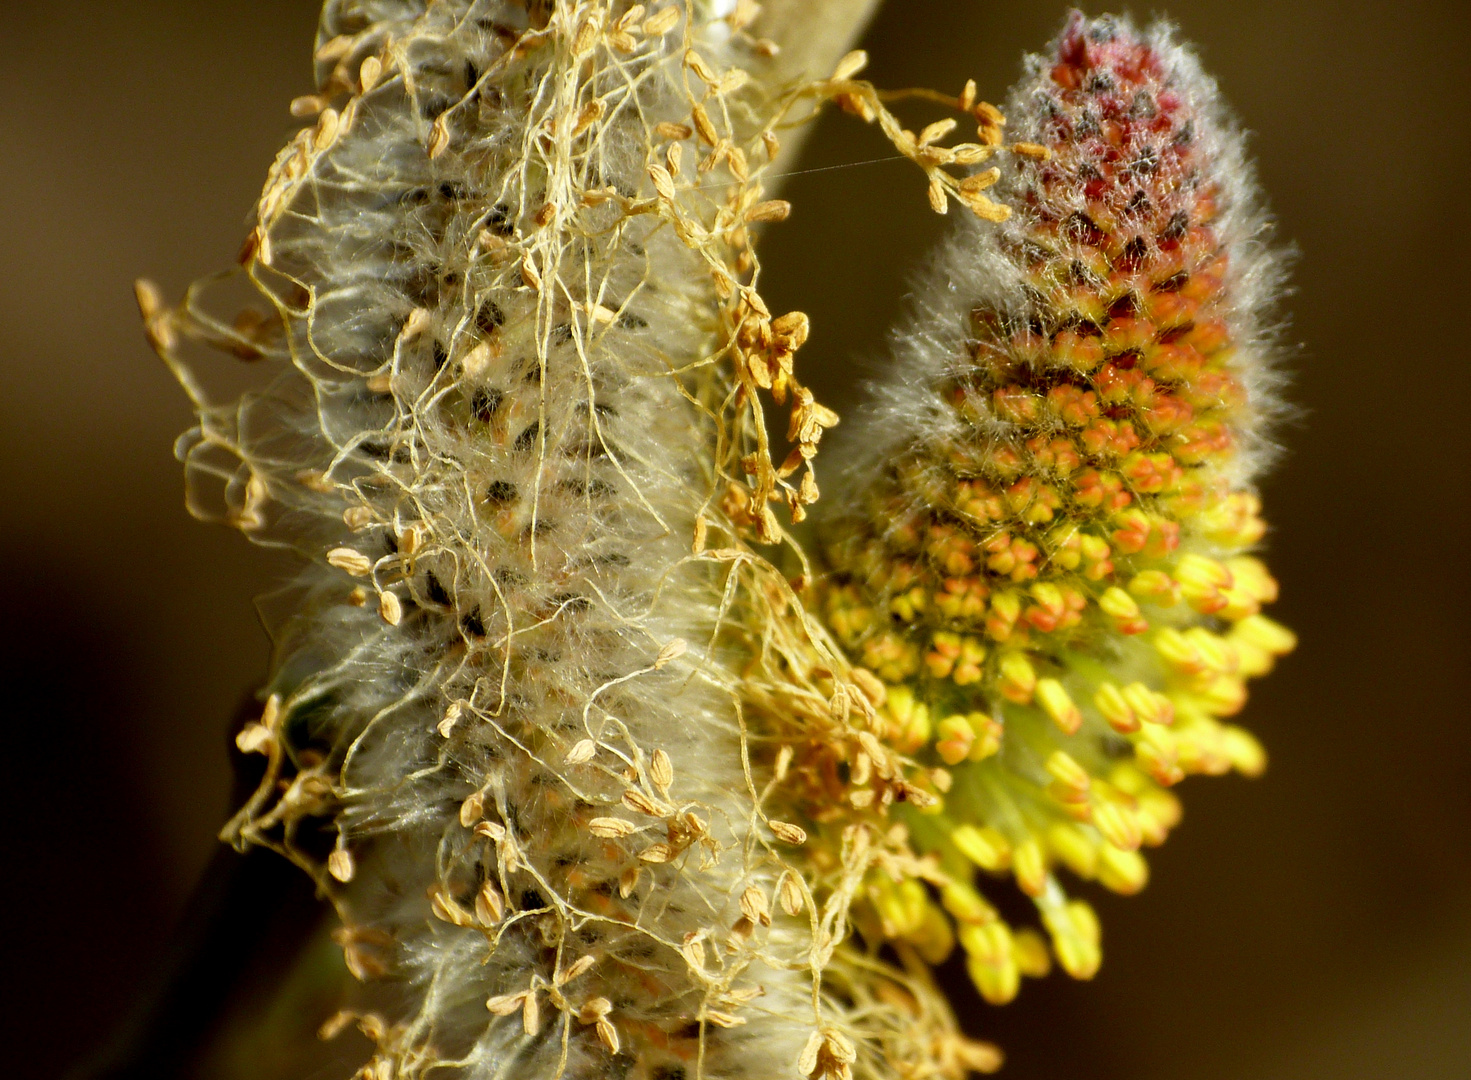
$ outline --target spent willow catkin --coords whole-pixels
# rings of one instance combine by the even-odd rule
[[[793,755],[746,731],[738,667],[756,621],[826,662],[823,711],[847,678],[842,660],[808,629],[786,583],[748,544],[781,537],[773,500],[798,518],[817,495],[810,459],[832,416],[794,378],[791,356],[808,334],[802,313],[773,317],[756,291],[750,227],[786,216],[788,204],[763,197],[760,177],[780,148],[776,127],[795,105],[833,96],[900,132],[848,57],[826,82],[781,88],[751,77],[776,46],[748,32],[755,5],[331,1],[321,15],[317,92],[292,103],[311,123],[281,152],[269,174],[238,271],[195,285],[176,309],[139,283],[149,336],[194,400],[201,424],[180,441],[193,509],[305,556],[310,568],[274,608],[275,657],[264,712],[237,740],[267,761],[261,786],[224,831],[234,844],[268,844],[304,866],[338,908],[347,967],[384,988],[353,1016],[377,1048],[363,1075],[734,1077],[847,1071],[856,1056],[851,1008],[862,995],[829,990],[823,975],[844,937],[852,888],[827,888],[800,865],[805,829],[766,812]],[[985,159],[992,147],[926,151],[911,138],[902,148],[943,188],[979,208],[988,204],[943,167]],[[264,368],[262,384],[231,401],[207,390],[200,346]],[[927,1007],[952,1072],[988,1052],[962,1039],[932,996]],[[792,454],[777,468],[768,453],[762,398],[790,406]],[[856,886],[870,846],[858,838],[833,875]]]
[[[265,777],[223,836],[277,849],[307,870],[338,909],[346,965],[369,989],[323,1030],[355,1022],[376,1046],[363,1080],[449,1075],[470,1078],[954,1078],[1000,1065],[996,1049],[963,1037],[929,970],[960,941],[984,996],[1003,1001],[1051,962],[1043,936],[1007,926],[975,887],[975,871],[1016,872],[1067,971],[1085,977],[1098,966],[1097,921],[1053,876],[1057,864],[1125,892],[1143,885],[1140,843],[1159,843],[1179,813],[1167,787],[1186,773],[1261,768],[1256,742],[1221,722],[1291,638],[1256,612],[1275,587],[1247,550],[1262,534],[1249,485],[1269,413],[1260,309],[1277,280],[1235,136],[1193,60],[1162,31],[1076,18],[1014,99],[1011,144],[1000,112],[974,96],[915,92],[976,124],[976,141],[945,144],[958,120],[905,130],[848,54],[825,80],[794,78],[751,1],[646,5],[594,0],[328,0],[316,45],[318,91],[292,103],[305,126],[273,164],[238,269],[198,284],[172,309],[147,282],[138,291],[150,338],[193,398],[201,422],[180,440],[192,510],[302,555],[308,569],[269,606],[275,649],[263,714],[236,741],[265,759]],[[822,522],[828,566],[811,566],[773,508],[800,522],[818,495],[812,458],[835,418],[795,377],[807,316],[772,314],[760,295],[752,229],[791,210],[762,189],[787,129],[826,100],[877,126],[928,177],[930,206],[963,218],[901,335],[896,377],[861,423],[841,510]],[[226,353],[264,375],[239,397],[208,390],[204,355]],[[786,456],[773,453],[764,408],[789,410]],[[793,582],[760,552],[787,544]]]
[[[1141,847],[1161,843],[1180,815],[1171,787],[1188,773],[1260,772],[1265,755],[1253,736],[1224,721],[1243,707],[1246,679],[1265,673],[1294,639],[1260,612],[1278,588],[1252,550],[1264,534],[1252,482],[1268,452],[1265,428],[1274,414],[1270,302],[1281,280],[1239,134],[1224,115],[1216,87],[1164,24],[1140,34],[1127,20],[1073,16],[1049,55],[1033,58],[1008,107],[1009,133],[1043,151],[1017,162],[992,193],[1015,212],[999,227],[963,220],[916,292],[912,312],[895,337],[893,372],[856,425],[845,490],[823,524],[830,569],[820,600],[828,624],[854,658],[884,683],[875,734],[901,752],[946,770],[944,804],[907,816],[916,852],[933,854],[944,874],[937,889],[876,873],[867,885],[877,937],[906,941],[936,960],[960,940],[973,981],[989,1001],[1010,1000],[1022,975],[1045,972],[1048,952],[1034,930],[1012,930],[974,886],[977,876],[1010,874],[1036,906],[1058,962],[1074,977],[1089,978],[1100,964],[1099,925],[1087,903],[1064,893],[1059,868],[1127,894],[1146,884]]]

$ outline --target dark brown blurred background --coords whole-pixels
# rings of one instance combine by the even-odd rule
[[[962,1000],[971,1029],[1005,1045],[1011,1079],[1464,1080],[1471,1075],[1471,712],[1468,708],[1468,415],[1471,411],[1467,44],[1471,7],[1462,0],[1178,0],[1166,9],[1198,46],[1246,124],[1284,236],[1301,250],[1291,308],[1298,421],[1283,433],[1290,452],[1266,488],[1271,564],[1285,587],[1276,615],[1302,633],[1302,648],[1257,689],[1246,717],[1274,755],[1264,780],[1187,781],[1185,825],[1152,861],[1156,879],[1137,899],[1102,898],[1106,965],[1090,986],[1052,977],[1003,1010]],[[313,0],[71,0],[64,4],[5,3],[0,93],[0,457],[6,479],[0,550],[10,597],[0,658],[4,929],[0,942],[6,1075],[48,1079],[100,1045],[155,970],[228,808],[228,721],[267,660],[250,599],[282,579],[288,565],[186,515],[170,441],[191,422],[184,399],[143,343],[129,288],[138,273],[159,279],[168,295],[233,258],[269,160],[294,127],[285,106],[308,87]],[[911,166],[889,162],[796,176],[788,190],[799,211],[768,235],[764,251],[774,303],[808,310],[815,330],[800,359],[822,399],[849,406],[916,265],[940,230]],[[1025,0],[891,0],[866,38],[879,84],[958,88],[968,76],[999,101],[1027,48],[1039,48],[1058,28],[1064,6]],[[876,134],[846,117],[824,119],[801,166],[813,168],[888,156]]]

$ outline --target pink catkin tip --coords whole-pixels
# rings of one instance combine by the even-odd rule
[[[1108,16],[1091,19],[1074,9],[1058,42],[1056,61],[1051,72],[1051,79],[1064,90],[1090,89],[1088,76],[1102,73],[1113,77],[1104,82],[1119,86],[1137,86],[1160,74],[1159,56],[1151,45],[1123,29],[1116,20]]]

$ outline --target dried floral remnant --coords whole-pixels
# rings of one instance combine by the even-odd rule
[[[756,812],[769,764],[751,760],[721,626],[728,596],[764,598],[775,571],[750,545],[783,535],[772,502],[796,516],[817,497],[810,461],[833,416],[799,383],[793,364],[808,327],[800,311],[774,317],[758,293],[752,222],[778,223],[790,208],[762,187],[786,97],[759,84],[766,51],[711,5],[590,0],[328,0],[317,37],[317,90],[291,104],[305,125],[271,166],[237,272],[200,283],[173,309],[147,284],[138,293],[150,338],[196,404],[200,425],[180,441],[194,511],[301,553],[310,568],[279,626],[267,714],[241,734],[241,748],[267,757],[265,780],[224,832],[230,842],[273,846],[309,870],[344,919],[339,938],[353,974],[402,984],[397,1011],[363,1027],[377,1046],[363,1076],[766,1076],[789,1073],[808,1037],[841,1004],[825,997],[810,924],[768,909],[803,831]],[[787,408],[799,461],[779,472],[770,459],[763,408]],[[263,381],[237,401],[211,393],[211,363],[249,361]],[[329,855],[302,838],[314,818],[338,833]],[[691,965],[689,940],[711,941],[711,965]]]

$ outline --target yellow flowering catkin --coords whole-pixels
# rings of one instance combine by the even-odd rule
[[[1059,870],[1131,894],[1147,881],[1140,848],[1161,843],[1181,813],[1171,787],[1189,773],[1261,772],[1265,754],[1251,734],[1225,721],[1243,707],[1246,679],[1266,673],[1294,638],[1259,612],[1278,588],[1253,550],[1264,534],[1252,482],[1267,453],[1264,426],[1273,413],[1270,329],[1263,314],[1281,280],[1239,134],[1225,116],[1214,84],[1163,24],[1141,33],[1125,20],[1074,15],[1047,57],[1034,57],[1006,112],[1019,155],[991,194],[1013,212],[1000,227],[963,220],[917,291],[913,312],[895,336],[894,372],[856,423],[844,488],[821,523],[829,567],[817,605],[849,654],[882,682],[872,735],[934,773],[944,801],[906,816],[915,852],[933,857],[928,889],[913,875],[873,872],[866,882],[868,936],[907,943],[937,961],[959,940],[976,987],[993,1003],[1015,996],[1020,976],[1045,972],[1049,950],[1034,930],[1008,927],[975,884],[1008,873],[1035,903],[1060,966],[1085,979],[1100,965],[1099,923],[1085,900],[1068,898]]]

